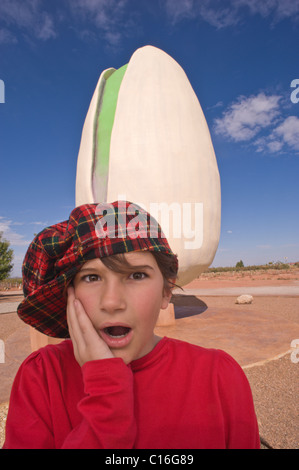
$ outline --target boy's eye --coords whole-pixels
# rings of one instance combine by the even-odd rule
[[[135,272],[130,275],[131,280],[132,279],[137,280],[141,280],[147,277],[147,274],[142,272]]]
[[[83,278],[83,280],[89,283],[94,282],[99,280],[101,278],[97,275],[95,274],[91,274],[89,275],[85,275]]]

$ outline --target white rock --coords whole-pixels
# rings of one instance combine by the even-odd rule
[[[250,295],[241,295],[236,299],[235,303],[238,304],[251,304],[253,301],[253,297]]]

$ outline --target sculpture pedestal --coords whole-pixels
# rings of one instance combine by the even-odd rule
[[[159,315],[156,325],[156,327],[161,326],[166,326],[173,325],[175,322],[175,318],[174,305],[171,303],[169,303],[168,307],[165,309],[161,309]]]
[[[32,352],[33,352],[49,344],[55,344],[59,343],[64,340],[63,339],[50,337],[44,334],[43,334],[32,327],[30,327],[30,336],[31,348]]]

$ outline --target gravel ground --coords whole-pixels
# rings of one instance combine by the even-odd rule
[[[286,354],[282,358],[268,362],[263,365],[245,369],[243,369],[251,385],[259,427],[260,435],[263,441],[267,442],[267,447],[277,449],[299,449],[299,443],[298,397],[298,390],[299,382],[298,378],[299,364],[292,363],[290,354]]]
[[[5,425],[8,408],[9,403],[5,403],[0,405],[0,448],[2,448],[4,442],[5,436]]]

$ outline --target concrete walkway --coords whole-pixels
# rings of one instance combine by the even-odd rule
[[[174,292],[180,294],[199,296],[238,296],[243,294],[247,294],[255,296],[284,296],[299,297],[299,285],[297,286],[264,286],[242,287],[237,287],[215,288],[206,289],[202,288],[198,289],[187,288],[182,291],[176,289]]]
[[[17,308],[19,304],[19,302],[6,302],[4,303],[0,303],[0,314],[4,314],[9,313],[16,312]]]

